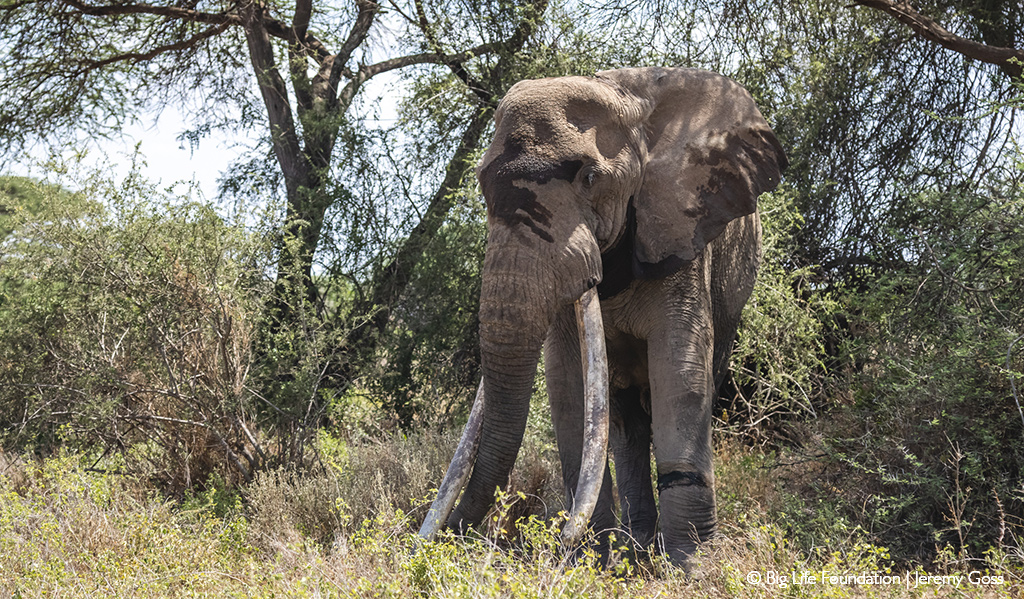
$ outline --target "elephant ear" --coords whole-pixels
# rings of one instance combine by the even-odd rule
[[[778,186],[781,172],[787,165],[785,153],[747,91],[728,78],[703,70],[664,68],[633,68],[598,73],[598,77],[611,81],[649,104],[649,116],[645,124],[648,158],[640,188],[634,197],[635,225],[633,272],[638,278],[659,278],[671,274],[699,255],[705,246],[719,235],[730,221],[755,212],[757,196]]]

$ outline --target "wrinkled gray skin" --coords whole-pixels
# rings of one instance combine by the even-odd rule
[[[583,386],[577,328],[572,304],[588,287],[599,286],[608,352],[612,431],[610,436],[622,509],[621,524],[641,546],[659,545],[675,563],[682,563],[717,530],[711,440],[711,407],[715,391],[724,377],[741,310],[752,289],[760,256],[760,224],[756,209],[757,196],[776,187],[787,157],[746,91],[728,78],[692,69],[637,68],[603,72],[594,77],[568,77],[519,82],[509,91],[496,112],[496,134],[477,171],[487,204],[489,230],[479,315],[482,368],[487,401],[478,458],[462,500],[447,522],[450,528],[479,524],[492,503],[495,489],[506,484],[522,441],[538,357],[543,346],[548,390],[567,494],[575,491],[582,451]],[[599,531],[616,527],[608,466],[591,525]],[[651,483],[650,458],[652,443],[655,456],[660,491]],[[660,492],[660,521],[654,494]]]

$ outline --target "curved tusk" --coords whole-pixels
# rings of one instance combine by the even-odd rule
[[[481,379],[471,412],[455,453],[438,490],[438,496],[434,501],[418,533],[421,538],[429,540],[439,531],[450,514],[459,495],[465,486],[472,471],[479,445],[480,433],[482,425],[485,399],[483,378]]]
[[[576,544],[585,531],[598,499],[602,484],[606,462],[609,425],[607,356],[604,340],[604,330],[600,306],[596,290],[592,287],[576,303],[577,322],[579,331],[585,393],[584,447],[579,477],[571,514],[561,534],[562,542],[566,544]]]

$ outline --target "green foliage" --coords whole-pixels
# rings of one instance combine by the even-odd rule
[[[1021,309],[1024,265],[1024,194],[1019,187],[993,188],[993,195],[961,192],[921,194],[911,203],[915,210],[905,216],[916,230],[904,242],[915,249],[912,262],[904,270],[875,273],[870,290],[852,301],[858,309],[854,350],[863,366],[855,391],[856,403],[842,420],[831,444],[837,457],[854,468],[855,479],[876,494],[864,504],[872,528],[900,539],[914,552],[927,552],[951,543],[957,551],[980,550],[1004,542],[1008,535],[1021,535],[1024,523],[1012,515],[1024,512],[1024,491],[1019,484],[1024,472],[1024,423],[1018,409],[1024,354],[1018,340],[1024,331],[1024,313]],[[1017,381],[1016,396],[1010,382]]]
[[[796,236],[804,222],[794,203],[792,188],[785,185],[772,193],[764,194],[759,201],[763,231],[763,256],[754,290],[744,310],[733,358],[733,381],[732,396],[724,409],[723,420],[729,430],[757,438],[785,435],[784,426],[787,422],[816,416],[816,412],[827,399],[827,372],[824,339],[839,306],[831,293],[814,284],[815,272],[812,267],[794,268],[792,264]]]
[[[222,518],[200,508],[176,513],[172,505],[157,498],[155,494],[124,477],[84,471],[93,460],[68,453],[37,463],[17,463],[4,459],[0,488],[0,592],[9,597],[88,596],[124,596],[151,597],[224,595],[225,578],[212,572],[246,572],[252,559],[245,541],[246,522],[237,512]],[[274,577],[254,574],[254,579],[270,583]]]
[[[41,141],[60,148],[70,139],[110,139],[156,106],[173,105],[195,114],[193,135],[197,137],[213,129],[232,128],[253,122],[251,94],[238,93],[245,88],[246,63],[238,52],[239,36],[218,34],[197,23],[143,10],[103,16],[76,11],[73,7],[31,2],[7,2],[0,4],[2,31],[0,80],[0,136],[5,141],[0,151],[11,157]],[[201,2],[192,7],[199,11],[218,10],[216,2]]]
[[[8,177],[0,177],[0,243],[4,240],[13,232],[20,221],[27,215],[38,217],[45,200],[44,195],[38,188],[38,184],[34,180],[24,177]],[[65,192],[57,192],[61,194],[62,203],[70,205],[77,205],[81,203],[81,196]]]
[[[43,453],[58,444],[131,453],[133,463],[147,464],[154,474],[180,490],[202,480],[215,471],[229,479],[247,479],[265,456],[249,428],[253,425],[253,398],[246,386],[251,363],[250,342],[262,280],[248,267],[263,249],[257,241],[222,221],[211,208],[160,192],[133,174],[117,185],[95,175],[76,181],[75,201],[58,185],[37,186],[38,204],[32,209],[18,208],[0,259],[0,398],[5,444],[35,447]],[[61,182],[75,179],[58,173]]]
[[[310,459],[314,441],[334,397],[346,389],[346,381],[335,381],[335,369],[345,361],[343,339],[349,328],[346,323],[323,317],[324,304],[304,293],[301,277],[279,279],[272,291],[266,286],[267,295],[254,305],[251,317],[257,320],[255,333],[251,341],[253,366],[249,374],[249,387],[259,402],[252,405],[259,413],[267,430],[287,444],[280,452],[287,462],[299,465]],[[295,249],[294,238],[283,242],[270,258]],[[266,272],[271,270],[269,259],[261,265],[251,265]],[[282,318],[280,310],[282,298],[287,304],[287,318]],[[273,265],[281,268],[282,260]],[[337,297],[330,297],[329,301],[338,301]]]
[[[441,228],[417,266],[402,302],[393,315],[387,338],[381,342],[373,364],[365,370],[366,380],[365,387],[400,425],[408,427],[416,423],[449,423],[462,412],[468,390],[474,390],[478,381],[477,310],[479,299],[479,272],[483,260],[485,235],[480,205],[469,201],[477,198],[463,195],[459,199],[449,222]]]

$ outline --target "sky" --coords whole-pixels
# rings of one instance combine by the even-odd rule
[[[74,144],[75,147],[87,147],[89,152],[83,166],[110,168],[114,180],[123,179],[130,171],[136,144],[146,164],[140,170],[144,177],[163,188],[178,182],[195,183],[205,201],[212,202],[217,198],[219,177],[230,165],[256,145],[256,140],[264,131],[252,130],[233,133],[219,131],[201,139],[196,147],[191,147],[188,140],[177,140],[179,135],[190,128],[185,116],[172,105],[166,105],[161,111],[139,116],[138,121],[124,129],[122,139],[98,140],[85,144]],[[397,92],[398,76],[387,73],[369,80],[360,92],[368,104],[379,98],[380,123],[389,123],[397,118]],[[44,175],[40,165],[47,157],[47,148],[38,148],[24,159],[4,165],[4,174],[40,178]]]
[[[245,145],[248,139],[242,134],[203,138],[195,149],[185,140],[176,139],[180,133],[188,128],[181,114],[174,107],[167,107],[162,112],[144,115],[124,130],[122,138],[97,140],[84,144],[73,144],[75,148],[84,147],[88,150],[82,166],[110,168],[113,180],[123,179],[130,171],[136,144],[146,164],[139,170],[147,179],[164,187],[180,182],[195,182],[206,201],[213,201],[217,196],[217,179],[231,162],[246,150]],[[25,158],[5,164],[4,174],[43,178],[44,170],[41,165],[48,157],[48,148],[38,147],[30,151]]]
[[[224,132],[215,137],[203,138],[196,147],[192,148],[187,140],[177,140],[177,136],[188,127],[181,114],[174,107],[166,107],[160,115],[143,118],[141,123],[130,127],[125,133],[125,140],[110,145],[107,152],[113,151],[125,156],[125,161],[114,161],[125,170],[119,176],[126,175],[129,167],[127,161],[138,141],[140,154],[145,158],[146,165],[142,170],[143,175],[162,186],[180,181],[196,183],[205,200],[211,201],[217,197],[217,184],[220,174],[241,154],[245,152],[248,138],[241,134],[230,136]]]

